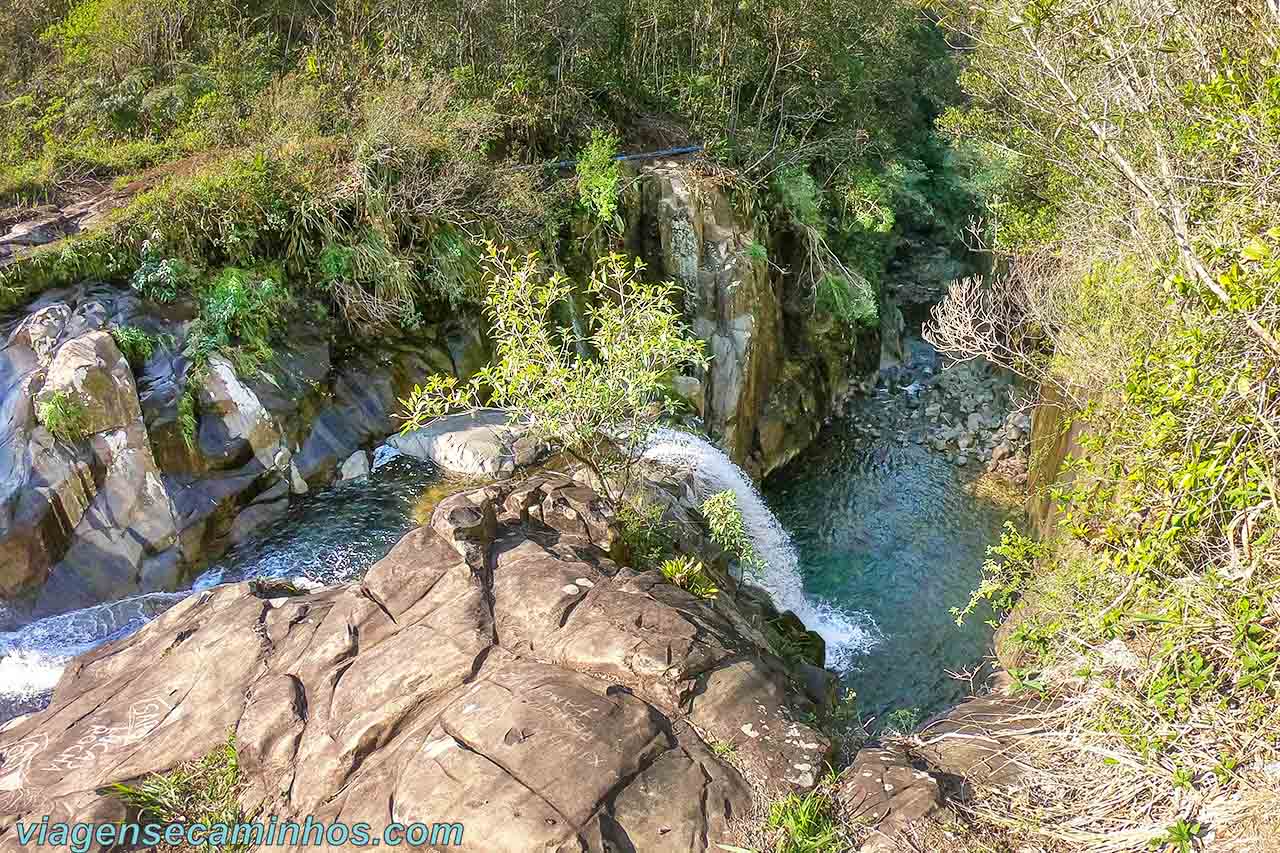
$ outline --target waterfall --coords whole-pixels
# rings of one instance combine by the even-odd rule
[[[846,611],[828,602],[806,595],[799,566],[798,554],[790,537],[745,473],[722,451],[707,441],[683,432],[665,428],[655,430],[644,452],[645,459],[689,469],[692,473],[699,501],[725,489],[733,491],[743,516],[744,525],[757,552],[767,565],[764,577],[749,579],[767,591],[778,610],[792,610],[807,627],[821,635],[827,643],[827,666],[837,670],[848,670],[857,656],[866,652],[883,637],[869,614],[858,611]]]

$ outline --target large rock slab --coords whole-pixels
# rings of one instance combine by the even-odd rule
[[[525,437],[525,429],[510,422],[506,412],[493,409],[482,409],[476,411],[440,417],[425,427],[390,437],[385,444],[403,453],[432,462],[445,471],[460,476],[488,479],[510,478],[519,468],[533,463],[537,458],[536,444]]]
[[[781,663],[741,636],[713,605],[608,558],[615,535],[607,507],[592,492],[557,474],[455,495],[440,503],[430,525],[409,533],[361,582],[289,597],[244,583],[193,594],[135,634],[78,658],[67,670],[48,708],[0,732],[0,851],[19,850],[12,826],[16,820],[119,820],[128,812],[105,786],[140,779],[210,751],[233,731],[246,784],[241,803],[279,817],[370,822],[373,827],[430,816],[466,823],[466,843],[484,851],[711,851],[730,839],[730,821],[750,814],[753,786],[797,790],[812,783],[795,769],[820,763],[830,744],[802,720],[787,691]],[[710,744],[735,744],[736,767],[718,756]]]

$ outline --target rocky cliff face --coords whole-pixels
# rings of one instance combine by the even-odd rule
[[[687,164],[660,162],[639,172],[639,190],[628,200],[628,249],[646,259],[655,275],[675,281],[685,289],[684,311],[694,332],[705,341],[712,359],[710,369],[679,386],[734,461],[759,478],[786,463],[807,445],[849,392],[860,371],[873,369],[878,357],[874,340],[859,341],[840,325],[814,314],[808,289],[799,281],[784,234],[775,239],[753,220],[736,209],[724,190],[704,180]]]
[[[439,325],[415,340],[380,342],[379,349],[334,360],[328,333],[303,323],[289,329],[273,363],[262,373],[241,377],[227,360],[215,354],[198,384],[195,432],[184,435],[178,409],[192,366],[181,353],[192,312],[180,305],[158,308],[119,288],[88,285],[44,295],[10,326],[0,359],[3,382],[0,429],[0,597],[25,598],[37,614],[67,610],[137,592],[178,588],[195,567],[284,513],[291,497],[331,478],[350,453],[393,432],[396,399],[429,373],[468,371],[483,358],[483,343],[474,325],[457,321]],[[130,365],[112,338],[112,328],[135,327],[159,336],[160,344],[144,364]],[[61,398],[80,411],[74,431],[57,439],[37,417],[41,407]]]
[[[1,359],[0,433],[0,598],[22,598],[28,616],[67,610],[139,592],[179,588],[201,565],[285,512],[292,497],[332,478],[351,455],[395,432],[397,399],[433,372],[466,376],[484,363],[487,354],[477,316],[451,316],[411,337],[385,338],[358,352],[336,354],[328,329],[302,321],[292,322],[265,371],[244,376],[224,357],[214,354],[197,382],[182,352],[194,305],[150,305],[124,289],[91,284],[44,294],[8,323]],[[736,462],[758,477],[783,464],[806,446],[850,389],[864,353],[844,329],[815,316],[793,274],[760,256],[771,236],[735,210],[724,191],[699,179],[687,165],[669,162],[645,169],[627,202],[627,249],[648,259],[653,274],[670,277],[684,286],[686,316],[714,358],[704,375],[679,378],[677,385]],[[58,441],[36,417],[39,406],[58,397],[84,405],[83,435]],[[160,336],[161,343],[144,364],[129,365],[109,332],[131,326]],[[179,405],[187,387],[195,391],[195,432],[184,431]],[[784,238],[767,250],[785,259]]]
[[[61,680],[49,709],[9,724],[0,735],[0,850],[19,850],[13,827],[16,820],[126,820],[133,815],[103,787],[138,780],[210,751],[234,732],[244,782],[239,801],[279,817],[369,822],[377,830],[390,822],[431,818],[466,823],[466,843],[484,851],[707,851],[730,839],[730,823],[752,809],[752,788],[802,790],[813,786],[830,746],[803,721],[780,662],[734,628],[728,595],[713,605],[609,558],[616,537],[608,512],[592,492],[557,474],[453,495],[357,583],[292,597],[242,583],[195,594],[135,634],[77,659]]]

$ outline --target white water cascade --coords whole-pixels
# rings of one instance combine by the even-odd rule
[[[804,590],[797,552],[790,537],[745,473],[722,451],[710,443],[693,435],[670,429],[655,430],[644,453],[645,459],[687,469],[692,473],[699,501],[726,489],[734,492],[747,531],[757,552],[767,565],[765,576],[749,579],[767,591],[778,610],[792,610],[809,629],[821,635],[827,643],[827,667],[839,671],[848,670],[856,657],[866,652],[883,637],[870,615],[859,611],[847,611],[825,601],[809,597]]]
[[[0,633],[0,704],[21,704],[53,689],[67,664],[71,659],[111,640],[130,633],[188,595],[189,591],[149,593],[40,619],[15,630]]]

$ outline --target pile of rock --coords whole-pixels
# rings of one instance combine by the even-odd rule
[[[982,360],[944,365],[932,347],[915,337],[905,340],[908,356],[903,362],[881,372],[878,388],[872,389],[873,401],[852,401],[847,411],[861,433],[872,439],[896,440],[900,444],[914,444],[929,448],[959,467],[985,465],[987,470],[1017,484],[1026,483],[1031,416],[1018,405],[1018,388],[1015,378]]]
[[[125,288],[92,283],[45,293],[0,329],[0,598],[14,598],[26,616],[43,616],[144,592],[179,589],[196,568],[285,514],[293,497],[338,477],[359,477],[368,467],[363,449],[395,431],[397,400],[431,373],[465,373],[483,361],[485,349],[475,322],[458,320],[424,329],[412,339],[387,338],[374,347],[336,360],[327,330],[299,321],[291,326],[266,371],[241,375],[228,359],[215,353],[196,380],[183,348],[196,309],[192,303],[151,304]],[[132,365],[114,340],[121,328],[144,330],[154,343],[150,356]],[[77,413],[75,430],[52,435],[40,410],[56,402]],[[184,432],[181,421],[184,395],[197,422]]]

